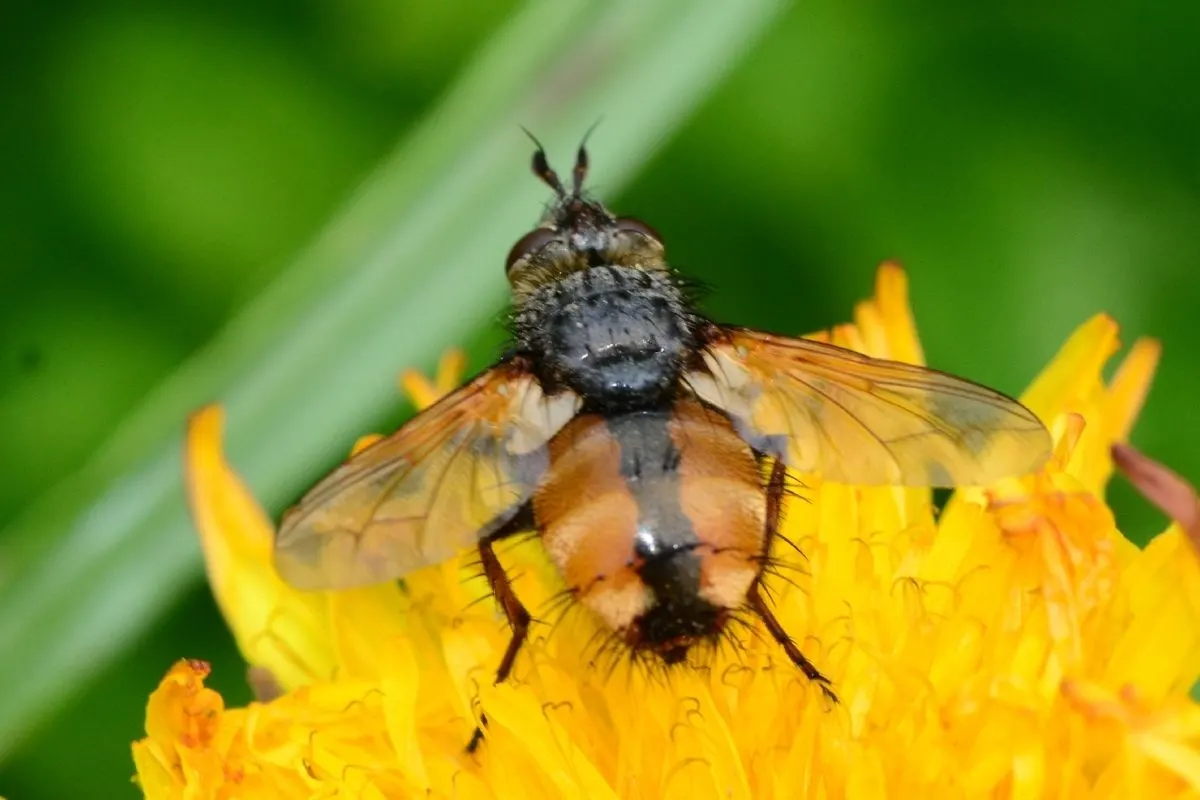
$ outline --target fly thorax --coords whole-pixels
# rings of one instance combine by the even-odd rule
[[[548,380],[566,386],[600,408],[626,408],[652,404],[675,386],[693,339],[692,324],[679,287],[669,273],[628,267],[600,266],[568,274],[561,279],[541,287],[525,300],[515,319],[518,345],[527,352],[536,353]]]

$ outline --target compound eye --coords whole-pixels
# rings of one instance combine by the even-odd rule
[[[662,243],[662,239],[658,232],[648,224],[638,219],[629,217],[621,217],[616,220],[616,224],[619,230],[636,233],[646,237],[660,244]]]
[[[507,275],[517,261],[532,254],[555,239],[557,235],[554,231],[544,228],[538,228],[526,234],[513,245],[507,257],[505,267]]]

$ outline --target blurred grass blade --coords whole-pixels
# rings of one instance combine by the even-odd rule
[[[528,4],[481,50],[451,93],[378,171],[314,245],[212,342],[151,396],[83,471],[24,515],[11,532],[20,545],[5,556],[8,579],[0,593],[0,756],[141,632],[197,575],[201,564],[183,500],[179,463],[181,426],[189,409],[215,398],[227,404],[229,456],[268,506],[278,508],[315,477],[315,472],[395,404],[394,374],[404,365],[429,364],[443,348],[466,337],[504,301],[501,258],[513,239],[534,221],[547,192],[527,174],[530,147],[516,125],[534,129],[558,159],[569,159],[581,133],[601,115],[605,123],[591,142],[596,186],[609,190],[620,185],[706,93],[776,14],[777,0],[624,2],[547,0]]]

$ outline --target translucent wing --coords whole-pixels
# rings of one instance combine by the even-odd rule
[[[1052,440],[1037,416],[1017,401],[991,389],[948,374],[913,365],[877,359],[825,343],[776,336],[746,329],[726,328],[704,354],[705,369],[690,372],[686,378],[699,398],[729,413],[742,436],[754,447],[778,456],[796,471],[820,473],[830,481],[861,485],[951,486],[987,484],[1003,476],[1025,474],[1038,468],[1048,456]]]
[[[283,519],[275,544],[275,564],[284,579],[301,589],[343,588],[391,580],[426,565],[444,561],[509,520],[529,497],[547,465],[545,442],[577,413],[579,398],[569,391],[546,397],[535,379],[519,365],[506,361],[486,372],[407,423],[396,432],[354,456],[311,489]]]

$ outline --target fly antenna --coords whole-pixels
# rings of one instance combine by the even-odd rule
[[[589,128],[584,135],[577,152],[576,161],[573,170],[573,197],[580,197],[582,188],[589,166],[589,162],[586,145],[588,139],[603,119],[599,118]]]
[[[532,170],[535,175],[554,190],[559,197],[566,197],[566,192],[557,174],[550,166],[544,148],[538,139],[527,129],[521,126],[521,128],[537,147],[532,160]]]

